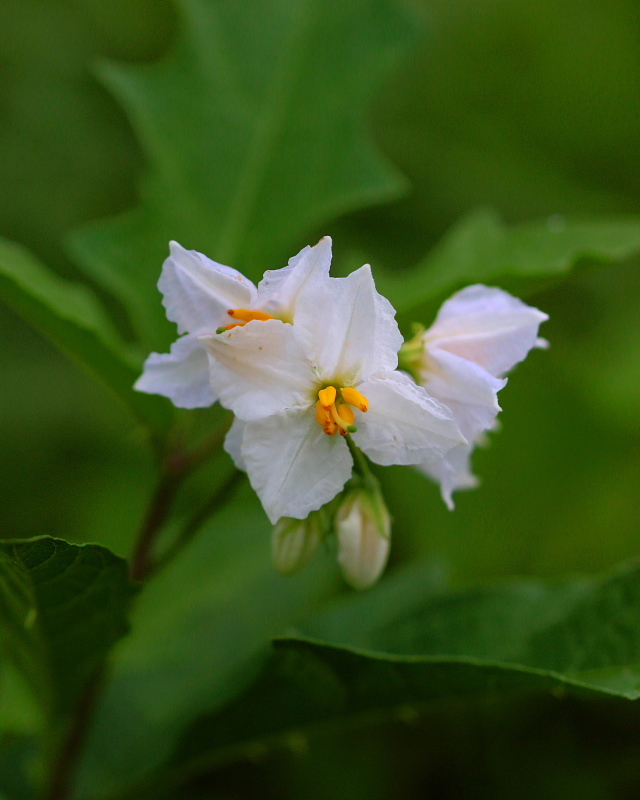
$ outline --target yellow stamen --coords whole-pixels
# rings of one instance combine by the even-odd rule
[[[337,407],[337,411],[340,416],[347,426],[353,426],[355,422],[355,414],[353,410],[348,404],[342,404]]]
[[[335,386],[329,386],[318,392],[319,401],[325,409],[329,409],[335,402],[337,392]]]
[[[363,411],[368,411],[368,401],[358,390],[351,388],[340,389],[345,403],[336,404],[337,396],[337,390],[335,386],[330,385],[318,391],[318,400],[316,404],[316,420],[322,426],[325,433],[333,435],[339,431],[342,436],[358,431],[355,425],[355,414],[352,405]]]
[[[222,327],[225,330],[230,330],[236,327],[239,327],[244,326],[245,323],[241,322],[237,323],[233,323]]]
[[[261,311],[250,309],[231,309],[226,313],[231,317],[245,323],[256,320],[264,321],[274,319],[274,317]]]
[[[321,401],[317,401],[316,406],[316,420],[322,427],[324,432],[329,435],[333,435],[338,431],[338,426],[332,417],[331,411],[322,405]]]
[[[366,397],[363,395],[356,389],[352,387],[346,387],[341,389],[342,396],[346,403],[354,406],[363,412],[367,412],[369,407],[369,403]]]
[[[341,433],[346,434],[351,423],[348,423],[336,406],[335,404],[331,406],[330,411],[332,418],[341,431]]]

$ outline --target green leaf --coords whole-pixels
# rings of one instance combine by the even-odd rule
[[[155,287],[170,238],[257,277],[267,268],[283,266],[315,228],[340,214],[398,196],[407,188],[403,177],[379,154],[365,128],[365,112],[370,98],[382,78],[414,39],[420,24],[415,9],[398,0],[246,0],[241,7],[233,0],[178,0],[183,29],[170,54],[157,64],[143,67],[104,65],[100,74],[125,107],[147,153],[151,167],[141,188],[142,206],[128,214],[92,225],[72,238],[71,249],[86,270],[126,303],[141,340],[151,348],[162,349],[175,335],[167,322]]]
[[[621,217],[580,221],[554,216],[545,221],[506,226],[492,210],[479,209],[462,218],[431,253],[412,270],[394,276],[382,274],[376,278],[379,287],[403,317],[418,313],[424,305],[465,285],[479,282],[498,283],[515,279],[546,278],[568,272],[583,258],[604,262],[620,262],[640,252],[640,217]]]
[[[135,589],[127,577],[126,563],[105,548],[97,545],[76,546],[47,536],[34,539],[0,542],[0,635],[6,655],[24,674],[45,711],[51,715],[64,713],[71,708],[89,679],[93,676],[113,644],[128,631],[127,612]]]
[[[569,690],[596,696],[614,696],[634,700],[640,698],[640,567],[634,563],[603,579],[575,581],[552,586],[530,581],[455,593],[430,593],[419,602],[415,590],[417,573],[414,567],[392,578],[390,587],[380,586],[366,596],[350,599],[304,627],[334,637],[334,641],[299,636],[276,641],[276,653],[256,683],[238,700],[195,724],[184,738],[171,765],[156,779],[137,787],[131,796],[142,797],[155,786],[170,786],[234,760],[266,754],[272,748],[299,746],[311,734],[347,725],[376,723],[393,718],[414,718],[436,700],[514,693]],[[388,603],[395,597],[400,604],[394,617]],[[402,600],[402,585],[408,585],[407,600]],[[354,638],[359,646],[347,643]],[[362,614],[368,610],[374,619]]]
[[[270,652],[269,639],[288,630],[289,626],[315,610],[319,600],[327,596],[337,575],[334,559],[320,555],[300,574],[287,579],[278,574],[271,563],[270,546],[271,528],[252,491],[246,486],[235,502],[217,514],[181,554],[145,588],[133,613],[131,634],[116,651],[111,676],[97,713],[80,777],[79,793],[84,797],[114,791],[153,769],[170,754],[183,731],[195,718],[232,700],[253,678]]]
[[[19,245],[0,239],[0,298],[65,352],[116,393],[131,411],[139,422],[155,431],[166,430],[171,419],[171,411],[167,403],[159,398],[135,392],[132,387],[141,369],[128,358],[97,298],[88,287],[70,282],[55,275]]]

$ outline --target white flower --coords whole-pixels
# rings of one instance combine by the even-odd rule
[[[345,278],[327,278],[317,275],[298,292],[294,325],[276,319],[248,322],[245,326],[202,338],[210,355],[211,381],[222,405],[232,410],[237,417],[224,445],[240,468],[245,469],[272,523],[284,516],[302,519],[334,498],[351,476],[353,460],[345,435],[349,432],[355,443],[377,464],[436,464],[448,450],[465,443],[449,409],[404,375],[396,371],[398,350],[402,342],[391,305],[376,291],[368,264]]]
[[[185,249],[175,242],[170,242],[170,255],[164,263],[158,287],[162,293],[168,319],[176,323],[181,336],[172,346],[169,354],[152,353],[146,360],[143,373],[134,386],[139,391],[167,396],[179,408],[194,408],[211,406],[218,398],[210,384],[208,358],[201,337],[214,334],[218,328],[245,324],[250,320],[263,320],[275,318],[291,322],[295,314],[297,297],[308,280],[328,276],[331,259],[331,239],[326,237],[313,247],[306,247],[290,260],[286,268],[266,272],[258,287],[236,270],[215,262],[198,252]]]
[[[502,290],[481,285],[472,285],[455,294],[443,304],[433,325],[404,346],[400,362],[409,368],[418,382],[432,395],[450,408],[468,444],[449,452],[440,462],[424,461],[419,468],[441,483],[442,497],[450,508],[454,508],[451,495],[455,489],[477,486],[477,480],[470,470],[470,456],[474,446],[482,439],[484,432],[493,428],[499,411],[497,392],[508,383],[503,377],[513,366],[524,359],[532,348],[546,346],[546,342],[538,337],[538,326],[549,317]]]
[[[357,489],[348,494],[338,510],[335,520],[335,527],[338,544],[338,561],[344,578],[354,589],[366,589],[377,581],[385,567],[389,555],[391,524],[390,517],[380,493]]]

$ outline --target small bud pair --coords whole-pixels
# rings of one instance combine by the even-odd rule
[[[346,491],[333,518],[333,529],[336,535],[338,546],[337,560],[345,580],[355,589],[364,589],[370,587],[378,580],[386,564],[390,547],[390,517],[378,485],[365,488],[361,486]],[[331,530],[331,508],[327,506],[310,514],[305,520],[281,518],[274,528],[272,540],[272,553],[275,566],[283,574],[292,574],[303,568],[311,559],[321,541]]]

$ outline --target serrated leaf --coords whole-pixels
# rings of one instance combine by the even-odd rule
[[[97,298],[88,287],[62,279],[49,270],[21,246],[0,239],[0,298],[20,315],[117,394],[141,423],[155,431],[164,431],[171,421],[171,409],[160,398],[135,392],[132,386],[141,371],[127,356]]]
[[[414,8],[398,0],[299,0],[247,0],[241,5],[231,0],[178,0],[183,29],[171,53],[160,62],[146,67],[104,65],[100,74],[125,107],[148,155],[150,168],[142,187],[142,204],[136,211],[88,227],[72,237],[72,250],[85,269],[126,303],[141,340],[150,348],[162,349],[175,335],[167,321],[155,287],[170,238],[257,277],[267,268],[283,266],[314,228],[342,213],[398,196],[405,189],[405,181],[374,147],[364,122],[367,102],[383,76],[413,40],[420,23]]]
[[[367,597],[351,599],[306,627],[329,637],[334,633],[334,642],[303,636],[276,641],[276,653],[260,678],[244,696],[215,715],[205,717],[192,727],[167,770],[157,779],[137,787],[131,796],[143,797],[156,786],[171,786],[239,758],[251,758],[336,725],[365,724],[396,718],[414,718],[434,700],[523,692],[568,691],[635,700],[640,698],[640,567],[634,563],[603,579],[574,581],[554,586],[528,581],[497,587],[431,596],[419,603],[412,588],[417,577],[413,568],[397,576],[391,591],[382,584]],[[393,619],[386,601],[395,596],[399,601],[399,612]],[[403,600],[399,591],[404,580],[409,582],[408,602]],[[367,605],[374,619],[363,620],[363,604]],[[349,645],[347,639],[356,639],[358,646]]]
[[[544,221],[508,226],[491,210],[479,209],[462,218],[431,253],[413,269],[399,276],[381,275],[376,279],[381,291],[386,294],[403,317],[419,312],[422,306],[467,284],[480,283],[501,283],[515,279],[547,278],[567,272],[584,258],[604,262],[620,262],[640,252],[640,217],[623,217],[587,220],[573,220],[555,216]]]
[[[99,545],[74,545],[48,536],[34,539],[0,542],[0,636],[5,654],[22,672],[45,711],[52,716],[69,710],[112,646],[128,631],[127,612],[135,589],[127,577],[126,563]]]

